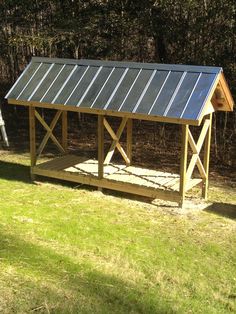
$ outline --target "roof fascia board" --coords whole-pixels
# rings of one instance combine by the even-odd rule
[[[125,117],[138,120],[154,121],[166,123],[181,124],[192,125],[199,126],[201,122],[199,121],[201,120],[191,120],[179,118],[172,118],[160,116],[150,116],[143,114],[124,112],[120,112],[109,110],[101,110],[93,108],[86,108],[67,105],[44,103],[37,102],[33,101],[24,101],[12,99],[8,99],[8,104],[18,105],[25,106],[32,106],[51,109],[68,111],[75,112],[79,112],[83,113],[101,115],[119,117]]]
[[[222,72],[219,76],[219,79],[216,86],[214,86],[213,93],[210,100],[209,98],[206,104],[204,111],[201,117],[201,118],[205,115],[211,111],[210,107],[214,107],[214,111],[233,111],[233,108],[234,102],[230,91],[224,76]]]
[[[224,107],[224,111],[233,111],[234,103],[234,101],[228,85],[226,81],[225,77],[223,73],[221,73],[220,76],[219,85],[222,91],[228,107],[228,110],[225,108]],[[218,110],[221,110],[221,107],[219,107]]]

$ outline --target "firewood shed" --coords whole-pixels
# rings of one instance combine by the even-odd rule
[[[222,68],[218,67],[183,65],[85,60],[78,60],[34,57],[7,94],[6,98],[9,104],[25,106],[29,107],[31,175],[44,176],[95,186],[101,189],[105,188],[149,197],[178,202],[183,207],[186,192],[198,184],[202,184],[202,195],[206,200],[208,187],[210,149],[212,118],[212,113],[218,110],[223,111],[233,111],[233,99],[225,79]],[[176,129],[180,128],[182,136],[180,166],[180,173],[169,173],[159,170],[136,167],[132,163],[132,123],[134,119],[171,123],[176,124]],[[96,161],[68,153],[67,137],[68,122],[67,115],[69,111],[96,115],[98,127],[98,149]],[[40,157],[50,137],[60,151],[60,156],[46,162],[38,162]],[[45,121],[38,108],[49,108],[55,110],[55,116],[49,124]],[[45,128],[46,133],[40,144],[36,145],[36,120]],[[115,149],[119,151],[124,160],[124,164],[120,165],[111,162]],[[108,152],[104,153],[104,130],[109,132],[111,139],[111,145]],[[60,120],[62,124],[62,132],[61,139],[57,139],[53,133],[56,125]],[[111,116],[121,120],[118,130],[114,130],[108,120]],[[197,142],[191,132],[192,126],[198,126],[201,130]],[[119,141],[125,128],[127,142],[124,149]],[[193,174],[195,166],[199,169],[200,177],[194,179]],[[203,148],[204,156],[201,161],[200,153]],[[188,151],[192,153],[190,157]]]

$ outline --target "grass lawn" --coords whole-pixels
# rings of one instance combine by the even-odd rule
[[[73,185],[46,181],[32,185],[29,178],[28,155],[2,154],[0,156],[0,313],[222,313],[236,313],[236,192],[232,187],[211,184],[208,207],[204,210],[197,210],[197,206],[186,212],[178,212],[177,208],[169,206],[158,206],[114,195],[104,195],[92,189],[77,188]]]

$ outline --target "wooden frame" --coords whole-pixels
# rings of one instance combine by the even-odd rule
[[[181,199],[179,205],[183,207],[185,197],[186,187],[189,188],[189,185],[191,185],[191,180],[195,166],[198,168],[201,178],[199,182],[202,182],[202,195],[206,201],[207,195],[209,176],[209,171],[210,149],[211,134],[212,120],[212,115],[211,113],[205,116],[200,134],[196,144],[195,141],[188,125],[182,125],[182,143],[181,156],[180,179],[180,188],[179,188]],[[192,155],[189,163],[187,167],[188,151],[188,143],[190,146],[192,151]],[[200,158],[200,152],[205,141],[204,150],[204,159],[203,164]]]
[[[62,155],[67,154],[67,130],[68,126],[67,119],[67,112],[58,110],[49,125],[46,122],[36,109],[30,105],[29,110],[30,142],[31,170],[31,176],[34,181],[36,175],[51,177],[94,186],[98,187],[98,189],[106,188],[140,195],[149,197],[178,202],[179,206],[183,207],[186,193],[189,190],[194,186],[202,182],[202,195],[206,200],[207,196],[209,169],[210,143],[211,135],[212,114],[209,114],[204,117],[200,134],[196,143],[188,125],[182,125],[182,136],[180,169],[180,173],[179,177],[173,175],[168,177],[169,173],[162,173],[163,177],[159,181],[148,186],[142,185],[110,179],[112,175],[109,176],[104,173],[104,168],[112,165],[111,160],[116,147],[125,161],[125,170],[118,170],[118,175],[125,171],[132,174],[132,144],[132,118],[123,117],[117,131],[115,133],[105,115],[98,115],[98,141],[97,139],[98,148],[97,176],[89,173],[86,175],[63,171],[63,169],[59,169],[51,166],[53,162],[43,163],[38,165],[36,164],[50,137]],[[45,128],[46,133],[40,144],[36,148],[36,119]],[[106,128],[112,139],[112,143],[106,155],[104,153],[104,132]],[[59,142],[53,133],[54,129],[60,118],[62,122],[62,129],[61,142]],[[120,138],[126,126],[127,132],[126,137],[127,141],[126,150],[120,145]],[[73,162],[65,162],[69,157],[65,156],[63,160],[54,162],[62,166],[73,166]],[[193,179],[192,177],[193,171],[197,165],[201,178]],[[204,143],[204,159],[202,163],[199,155]],[[188,146],[190,146],[192,153],[188,164]]]
[[[41,155],[50,137],[61,153],[65,154],[67,150],[67,112],[63,112],[59,110],[56,113],[49,126],[43,118],[35,108],[36,107],[29,107],[29,122],[30,144],[31,167],[31,169],[36,165],[37,161]],[[44,137],[40,144],[36,148],[36,118],[47,132]],[[58,121],[62,115],[62,143],[60,143],[54,135],[53,131]],[[32,177],[34,177],[33,175],[32,173]]]
[[[27,101],[27,102],[15,99],[8,99],[8,102],[14,105],[23,105],[29,107],[31,106],[39,108],[46,108],[51,109],[71,112],[84,113],[98,115],[104,115],[114,117],[118,117],[122,118],[124,117],[135,120],[141,120],[157,122],[162,122],[180,124],[180,125],[185,124],[200,126],[202,119],[202,117],[199,118],[199,120],[192,120],[180,118],[173,118],[161,116],[151,116],[144,114],[135,113],[131,113],[127,112],[127,113],[117,111],[107,110],[102,110],[94,108],[85,108],[67,105],[55,104],[47,103],[43,103],[35,101]]]
[[[183,207],[185,198],[186,186],[186,174],[187,164],[188,146],[188,140],[189,126],[187,125],[182,125],[182,134],[181,153],[180,172],[180,185],[179,189],[180,197],[180,204],[179,202],[180,207]]]
[[[105,119],[104,116],[98,116],[98,179],[103,179],[104,169],[104,123]]]
[[[115,151],[115,148],[117,148],[126,163],[126,165],[130,165],[131,161],[128,156],[129,155],[131,156],[132,147],[131,146],[131,128],[130,121],[128,125],[127,123],[129,119],[125,118],[122,118],[122,120],[116,133],[115,133],[105,117],[103,121],[103,122],[106,129],[110,135],[113,140],[113,141],[105,158],[104,164],[109,164]],[[127,147],[128,152],[126,153],[119,141],[122,134],[126,125],[126,123],[128,127],[127,134]]]

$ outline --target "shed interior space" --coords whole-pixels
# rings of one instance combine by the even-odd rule
[[[32,179],[36,175],[66,180],[88,185],[131,193],[149,197],[178,202],[180,206],[184,205],[185,193],[199,183],[202,183],[202,195],[206,200],[208,187],[210,149],[212,118],[212,113],[218,110],[233,111],[233,100],[226,82],[221,68],[179,65],[172,65],[82,60],[34,58],[18,79],[6,96],[9,104],[29,106],[31,170]],[[181,131],[180,173],[165,172],[160,169],[156,170],[155,166],[151,169],[135,166],[132,161],[133,119],[172,123],[176,124],[176,129]],[[97,116],[97,159],[89,159],[68,152],[68,122],[67,115],[68,111],[93,114]],[[40,164],[39,159],[49,139],[53,141],[58,148],[60,156],[52,160]],[[39,108],[49,108],[55,110],[55,114],[51,122],[47,123],[41,114]],[[36,121],[42,125],[45,130],[45,135],[40,143],[36,144]],[[115,150],[119,151],[124,162],[119,164],[112,162]],[[109,134],[111,141],[109,149],[104,151],[104,131]],[[120,122],[118,129],[114,129],[109,121],[109,117],[116,117]],[[200,128],[199,137],[195,140],[190,129],[192,125]],[[54,130],[57,123],[61,123],[61,138],[56,138]],[[126,145],[122,145],[120,140],[124,131],[126,135]],[[193,171],[196,166],[201,177],[193,178]],[[199,153],[204,150],[202,161]]]

